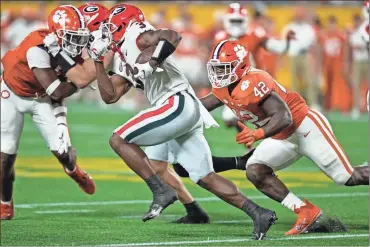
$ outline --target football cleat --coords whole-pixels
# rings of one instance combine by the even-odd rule
[[[1,215],[0,219],[3,220],[9,220],[13,219],[14,215],[14,209],[13,200],[10,205],[2,203],[1,204]]]
[[[190,215],[188,214],[183,217],[172,222],[172,223],[181,224],[208,224],[210,223],[210,219],[208,215]]]
[[[143,216],[142,221],[145,222],[154,218],[160,215],[161,212],[176,201],[178,200],[176,192],[172,189],[168,187],[169,188],[160,193],[156,194],[153,195],[154,198],[148,212]]]
[[[79,186],[85,193],[90,194],[94,194],[96,189],[96,188],[95,184],[93,180],[89,175],[88,173],[87,173],[77,165],[75,171],[71,172],[66,169],[64,169],[67,175],[69,175]]]
[[[270,228],[278,219],[275,212],[261,207],[255,209],[259,211],[257,211],[253,220],[254,228],[252,239],[257,240],[262,240],[265,238],[267,233]]]
[[[292,229],[285,233],[286,236],[293,235],[297,235],[303,233],[307,233],[309,228],[321,218],[323,214],[322,210],[318,207],[309,202],[306,198],[303,202],[307,205],[302,206],[299,208],[294,209],[294,211],[297,215],[298,217]]]

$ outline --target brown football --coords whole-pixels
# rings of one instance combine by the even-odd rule
[[[156,46],[151,46],[147,48],[142,51],[139,55],[136,60],[136,63],[142,64],[146,63],[151,59],[152,55],[153,54],[155,49],[156,49]]]

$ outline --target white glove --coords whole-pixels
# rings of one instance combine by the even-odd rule
[[[52,54],[52,56],[56,56],[60,50],[61,49],[58,42],[58,38],[55,33],[50,33],[45,37],[43,41],[46,48],[48,48],[48,52]]]
[[[64,153],[68,153],[68,149],[71,145],[70,137],[68,128],[66,125],[62,124],[58,124],[58,135],[60,143],[59,145],[58,152],[61,156]]]
[[[88,52],[91,58],[96,61],[103,61],[105,55],[109,50],[110,42],[111,44],[110,39],[107,35],[103,34],[102,30],[96,30],[90,34],[90,38],[88,46]]]
[[[134,71],[139,71],[135,74],[134,75],[134,79],[144,80],[154,72],[153,66],[152,68],[149,63],[148,61],[147,63],[141,64],[135,63],[134,66]]]

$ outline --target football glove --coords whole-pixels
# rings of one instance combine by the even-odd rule
[[[253,143],[264,138],[264,132],[262,128],[258,128],[254,130],[249,129],[249,128],[239,121],[238,120],[238,125],[242,130],[236,136],[236,142],[239,144],[245,144],[249,149],[253,144]]]
[[[90,34],[90,37],[89,42],[87,48],[88,48],[88,52],[91,58],[95,61],[103,62],[105,54],[109,51],[110,41],[109,37],[105,34],[104,34],[102,30],[96,30]]]
[[[58,38],[55,33],[50,33],[44,38],[43,42],[45,46],[48,50],[49,54],[50,52],[53,57],[55,57],[61,49],[58,42]]]

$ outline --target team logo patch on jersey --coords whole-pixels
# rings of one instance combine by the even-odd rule
[[[88,6],[86,7],[85,7],[83,11],[87,13],[91,13],[96,12],[98,11],[99,7],[95,6]]]
[[[127,9],[124,7],[120,7],[122,6],[115,8],[113,12],[112,13],[113,17],[115,15],[117,15],[121,13]]]
[[[241,86],[241,90],[243,91],[247,90],[250,84],[250,81],[248,80],[246,80],[242,82]]]
[[[5,90],[1,91],[1,97],[4,99],[6,99],[10,97],[10,92],[8,90]]]

